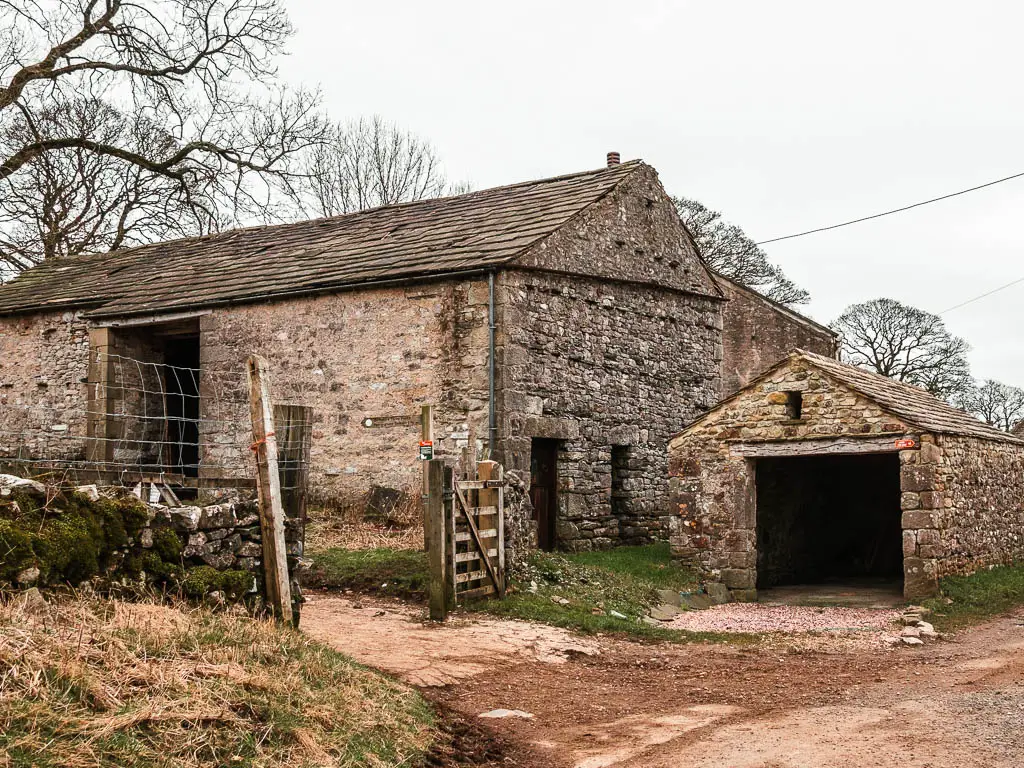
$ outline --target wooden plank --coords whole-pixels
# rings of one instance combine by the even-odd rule
[[[471,572],[456,574],[455,578],[457,583],[462,583],[481,580],[489,578],[490,572],[486,570],[480,570]]]
[[[421,412],[421,441],[433,441],[433,405],[422,405]],[[427,462],[421,461],[422,467],[422,497],[424,505],[426,504],[426,497],[429,492],[427,468]],[[427,516],[424,514],[424,546],[426,551],[429,551],[429,535],[427,529]]]
[[[445,580],[444,585],[446,608],[450,611],[456,607],[456,584],[455,580],[456,564],[454,560],[454,554],[456,550],[455,535],[455,519],[453,494],[449,492],[453,485],[454,475],[453,468],[446,462],[443,475],[444,489],[443,495],[445,534],[445,553],[449,555],[446,559]]]
[[[445,542],[445,513],[443,496],[444,480],[444,463],[439,460],[426,461],[428,484],[427,506],[425,512],[425,523],[428,536],[429,596],[429,615],[431,620],[442,621],[447,617]]]
[[[486,506],[480,506],[472,507],[465,511],[469,514],[471,514],[477,517],[483,516],[494,515],[498,514],[498,507],[495,505],[490,505]],[[497,491],[485,491],[488,493],[494,493]]]
[[[496,461],[483,461],[477,465],[477,479],[485,484],[485,488],[478,492],[478,504],[480,504],[481,516],[486,515],[498,519],[486,521],[499,530],[499,538],[498,545],[491,556],[496,557],[495,570],[496,577],[495,586],[499,596],[503,595],[505,582],[504,567],[503,538],[501,534],[503,526],[500,516],[501,486],[496,486],[495,481],[503,480],[502,469]]]
[[[462,562],[466,562],[477,561],[482,559],[481,555],[478,551],[474,550],[473,551],[461,553],[456,553],[455,560],[457,563]],[[487,557],[495,557],[499,554],[496,548],[487,549]]]
[[[912,437],[919,446],[919,441],[916,436],[909,436],[901,433],[884,436],[858,437],[840,437],[820,439],[799,439],[780,441],[750,442],[729,443],[730,452],[734,456],[751,458],[766,457],[778,457],[877,453],[896,452],[903,449],[896,446],[896,440]]]
[[[485,551],[485,547],[480,536],[476,523],[473,519],[473,515],[464,515],[474,542],[478,550],[482,552]],[[501,590],[501,586],[499,580],[489,559],[485,558],[483,561],[489,576],[496,589]],[[457,482],[455,485],[455,492],[459,503],[463,509],[468,507],[466,500]]]
[[[247,364],[254,452],[256,456],[260,519],[267,602],[278,619],[290,624],[294,624],[284,531],[284,513],[281,494],[277,443],[274,428],[267,360],[257,355],[251,355]]]
[[[478,532],[481,539],[498,537],[499,533],[498,529],[479,529]],[[455,534],[455,541],[460,542],[464,542],[473,540],[470,531],[460,531]]]
[[[457,480],[457,487],[461,490],[465,491],[470,490],[478,490],[486,488],[486,484],[484,481],[472,480]]]
[[[504,495],[505,487],[503,466],[499,465],[497,469],[497,480],[501,483],[497,489],[498,497],[497,502],[498,514],[496,524],[498,535],[497,549],[498,553],[498,569],[501,585],[498,591],[499,598],[505,598],[507,582],[505,554],[504,527]]]
[[[489,584],[482,587],[467,589],[459,593],[463,599],[472,599],[480,597],[484,597],[497,594],[497,592],[493,586]]]

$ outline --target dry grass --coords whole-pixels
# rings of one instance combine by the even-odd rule
[[[0,766],[139,766],[394,766],[414,763],[432,741],[431,710],[417,695],[293,631],[280,629],[271,623],[195,609],[111,601],[65,600],[40,611],[26,608],[19,597],[0,602]]]
[[[423,548],[423,534],[422,511],[419,504],[411,501],[401,504],[383,521],[370,520],[366,518],[364,498],[360,497],[351,503],[310,509],[306,534],[306,551],[313,553],[334,549],[346,549],[351,550],[376,549],[419,550]]]

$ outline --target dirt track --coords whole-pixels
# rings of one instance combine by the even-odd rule
[[[424,626],[417,610],[402,605],[361,599],[359,609],[349,600],[319,597],[304,610],[303,625],[308,632],[363,661],[425,687],[428,696],[493,729],[510,745],[514,764],[534,766],[681,768],[685,766],[722,766],[776,768],[898,765],[904,768],[1021,765],[1024,752],[1024,615],[1000,619],[951,639],[921,648],[862,648],[823,637],[810,639],[775,636],[754,646],[641,644],[605,638],[579,638],[557,629],[521,622],[458,620],[443,627]],[[534,717],[479,721],[477,715],[499,708],[523,710]]]

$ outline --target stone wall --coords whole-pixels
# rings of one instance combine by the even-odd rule
[[[455,456],[471,441],[482,443],[487,437],[488,289],[486,279],[474,281],[441,281],[413,286],[357,291],[221,309],[201,317],[201,350],[203,418],[216,423],[207,425],[201,462],[216,472],[240,463],[239,472],[252,473],[247,454],[249,428],[243,369],[248,354],[259,353],[269,360],[274,401],[314,406],[310,483],[313,493],[322,497],[351,497],[376,486],[405,490],[419,487],[418,447],[421,405],[435,405],[435,445],[438,456]]]
[[[798,361],[782,367],[759,384],[722,403],[669,442],[669,488],[668,509],[673,557],[697,568],[707,581],[724,583],[739,599],[752,598],[757,582],[757,539],[754,461],[730,453],[729,441],[805,440],[884,435],[900,436],[909,432],[909,427],[868,399],[840,385],[822,373]],[[802,408],[801,419],[792,419],[787,404],[789,391],[801,392]]]
[[[579,550],[665,538],[666,446],[668,436],[717,399],[721,319],[717,300],[657,287],[537,272],[502,272],[502,340],[500,351],[502,461],[508,474],[517,475],[529,485],[531,437],[559,438],[557,535],[559,546]],[[629,456],[616,509],[622,510],[621,520],[612,513],[612,447],[629,447]]]
[[[937,577],[969,573],[988,565],[1004,565],[1024,560],[1024,444],[983,440],[975,438],[946,435],[939,438],[941,450],[934,453],[933,472],[915,477],[919,491],[916,499],[922,523],[935,522],[934,529],[916,531],[917,556],[937,558]],[[923,450],[919,458],[926,459]]]
[[[836,337],[828,329],[773,301],[754,291],[717,275],[717,281],[728,299],[723,309],[723,394],[729,394],[743,387],[773,365],[784,358],[795,347],[829,357],[835,357],[837,350]]]
[[[720,297],[721,292],[693,245],[671,200],[662,187],[655,169],[645,166],[635,171],[604,198],[588,208],[516,261],[516,267],[527,268],[533,267],[568,274],[603,277],[616,281],[632,281],[663,286],[685,292]]]
[[[0,561],[0,590],[10,583],[22,587],[92,584],[101,591],[121,588],[181,590],[191,597],[258,602],[264,594],[262,537],[257,501],[239,498],[211,505],[172,507],[145,503],[121,489],[101,493],[95,485],[65,488],[0,473],[0,546],[6,554]],[[302,597],[298,584],[299,561],[303,553],[303,531],[299,520],[285,520],[286,553],[296,601]]]
[[[54,313],[0,318],[0,456],[27,455],[32,458],[55,458],[74,459],[83,457],[86,428],[87,377],[89,365],[89,337],[87,323],[75,312]]]

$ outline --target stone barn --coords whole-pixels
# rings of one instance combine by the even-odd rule
[[[314,407],[310,488],[322,500],[360,498],[373,488],[419,495],[419,415],[422,404],[433,404],[435,452],[453,458],[467,447],[503,462],[508,476],[532,503],[532,521],[521,520],[509,539],[531,539],[546,547],[584,549],[666,537],[667,439],[722,396],[723,369],[750,372],[749,362],[728,359],[734,349],[767,365],[794,345],[787,335],[828,354],[835,344],[827,328],[808,339],[805,321],[748,291],[742,301],[774,320],[772,338],[753,337],[748,321],[735,331],[742,344],[725,345],[728,297],[700,257],[652,167],[636,161],[580,173],[324,219],[220,233],[39,265],[0,289],[0,455],[62,460],[68,463],[177,474],[185,484],[251,475],[242,369],[249,353],[267,357],[278,397]],[[166,425],[152,415],[134,435],[119,414],[161,411],[145,398],[155,391],[177,404]],[[123,379],[136,369],[157,376],[134,401]],[[151,434],[171,435],[172,451],[153,452]]]
[[[705,582],[722,582],[737,600],[755,599],[758,591],[780,586],[829,583],[898,585],[907,599],[934,595],[939,578],[997,564],[1009,564],[1024,556],[1024,441],[981,422],[916,388],[813,353],[798,350],[686,427],[669,444],[671,539],[674,557],[697,566]]]

